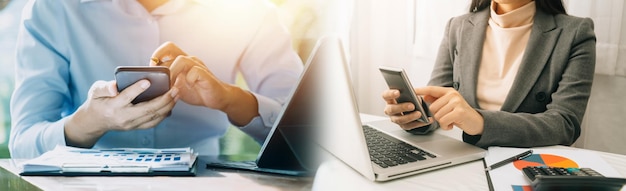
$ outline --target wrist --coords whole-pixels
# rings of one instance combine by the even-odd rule
[[[226,113],[229,119],[234,125],[239,126],[243,126],[251,121],[254,117],[258,116],[258,102],[255,96],[250,92],[242,89],[236,86],[228,85],[227,88],[228,95],[226,99],[226,103],[224,107],[220,110],[225,113]]]
[[[65,137],[66,145],[71,146],[81,147],[88,148],[92,147],[99,138],[106,133],[105,128],[97,128],[96,124],[92,124],[86,121],[92,121],[90,120],[84,120],[83,116],[84,112],[81,107],[73,115],[69,116],[64,126],[64,133]]]
[[[473,130],[471,131],[466,132],[467,134],[472,135],[482,135],[484,130],[484,118],[480,113],[476,111],[476,116],[477,116],[474,121]]]

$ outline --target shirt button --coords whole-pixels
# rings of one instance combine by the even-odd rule
[[[453,88],[456,90],[460,89],[459,88],[459,83],[457,82],[453,82]]]
[[[538,92],[540,93],[537,93],[535,97],[538,102],[542,102],[546,101],[547,97],[546,93],[542,92]]]

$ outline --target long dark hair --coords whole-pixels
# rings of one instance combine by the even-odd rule
[[[534,0],[537,8],[542,10],[547,13],[555,15],[558,14],[567,14],[565,8],[564,8],[562,0]],[[472,0],[470,7],[469,12],[476,12],[481,10],[490,6],[491,2],[491,0]]]

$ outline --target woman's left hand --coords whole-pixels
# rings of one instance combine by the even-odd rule
[[[452,88],[432,86],[426,86],[428,87],[415,88],[415,93],[419,95],[423,95],[425,101],[431,103],[429,107],[430,111],[434,114],[434,118],[438,121],[442,129],[449,130],[456,126],[462,129],[466,133],[470,135],[477,135],[482,134],[484,127],[484,120],[483,116],[467,103],[459,92]]]

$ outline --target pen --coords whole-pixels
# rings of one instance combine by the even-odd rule
[[[494,169],[509,163],[514,162],[514,161],[523,159],[531,155],[533,151],[531,150],[529,150],[524,152],[509,158],[503,160],[490,166],[486,168],[485,167],[485,171],[493,170]]]

